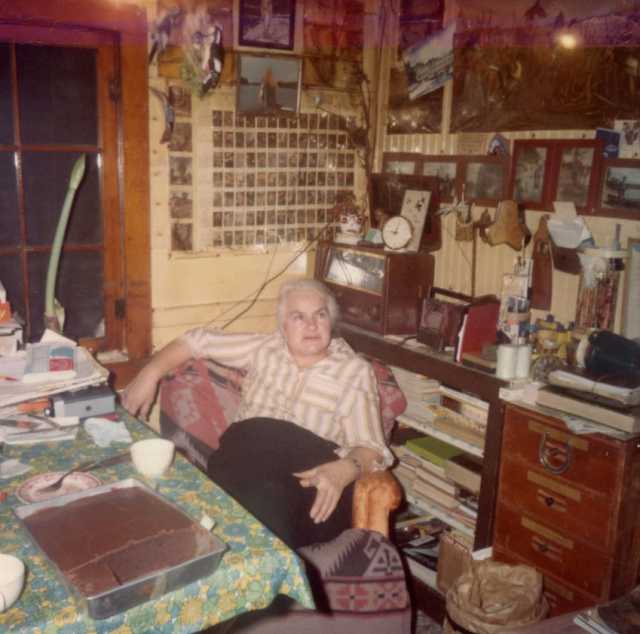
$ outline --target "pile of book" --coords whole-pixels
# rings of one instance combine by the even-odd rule
[[[404,444],[392,447],[399,461],[393,471],[407,493],[419,505],[423,504],[444,511],[446,515],[457,520],[470,529],[474,528],[476,519],[482,467],[481,461],[450,444],[431,436],[421,436],[407,440]]]
[[[404,413],[405,416],[418,423],[428,423],[430,418],[425,406],[429,404],[440,404],[442,399],[440,391],[441,384],[438,380],[432,379],[420,374],[408,371],[402,368],[391,366],[392,371],[400,388],[407,399],[407,407]]]

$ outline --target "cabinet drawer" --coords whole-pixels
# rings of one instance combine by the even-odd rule
[[[621,466],[624,462],[621,445],[607,438],[592,435],[584,436],[573,435],[562,426],[551,419],[532,413],[507,407],[503,440],[503,457],[516,457],[533,466],[536,465],[546,472],[572,483],[586,487],[614,498],[620,486],[621,474]]]
[[[580,590],[598,597],[608,597],[611,574],[612,560],[586,542],[579,541],[552,528],[524,513],[515,511],[499,501],[496,518],[495,545],[522,557],[526,561],[540,570],[565,580]]]
[[[570,584],[551,575],[543,572],[543,593],[549,605],[549,612],[548,617],[552,617],[593,606],[600,601],[598,597],[581,592]],[[511,565],[528,563],[508,551],[500,548],[494,548],[494,558],[498,561],[502,561]]]
[[[593,491],[564,480],[539,468],[535,468],[525,463],[505,457],[501,465],[499,489],[500,499],[510,507],[530,513],[558,531],[570,534],[589,542],[602,551],[608,552],[612,549],[610,523],[602,519],[614,517],[614,498]]]

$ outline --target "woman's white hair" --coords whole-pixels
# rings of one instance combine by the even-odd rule
[[[312,278],[303,278],[301,279],[291,280],[283,283],[279,290],[276,316],[278,327],[281,331],[284,323],[286,302],[289,294],[295,291],[306,290],[316,292],[326,300],[327,307],[329,314],[332,330],[339,318],[339,308],[334,296],[328,288],[321,282]]]

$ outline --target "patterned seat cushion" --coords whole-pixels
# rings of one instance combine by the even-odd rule
[[[324,600],[324,608],[334,614],[340,612],[392,612],[405,609],[409,604],[409,599],[403,565],[396,547],[386,538],[378,532],[360,529],[348,529],[333,540],[301,548],[298,552],[307,564],[310,576],[317,574],[321,579],[325,596],[316,599]]]

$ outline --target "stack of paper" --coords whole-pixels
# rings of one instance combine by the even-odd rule
[[[71,389],[107,383],[109,371],[99,364],[87,350],[78,345],[75,349],[75,375],[70,378],[57,378],[53,377],[36,383],[23,382],[29,354],[23,350],[11,355],[0,357],[0,413],[6,415],[5,409],[16,404],[44,397]],[[66,345],[76,345],[75,343],[50,331],[46,331],[41,343],[60,343]]]
[[[550,384],[582,392],[587,392],[610,399],[624,405],[633,406],[640,405],[640,386],[628,387],[619,386],[604,382],[596,381],[569,371],[561,370],[555,370],[549,373],[547,379]]]

